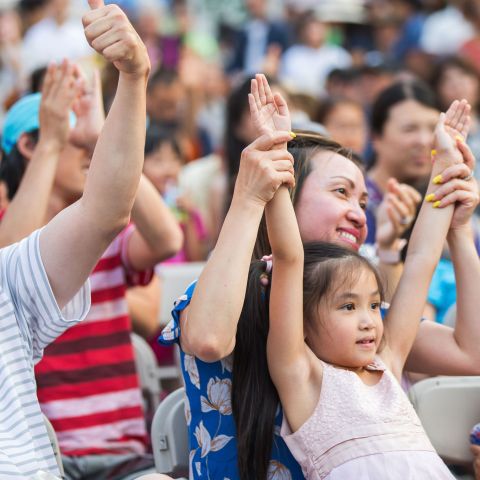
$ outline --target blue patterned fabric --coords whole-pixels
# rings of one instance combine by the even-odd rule
[[[185,412],[189,431],[190,453],[190,479],[201,480],[238,480],[236,430],[231,407],[232,365],[233,360],[232,355],[220,361],[208,363],[181,351],[181,366],[185,384],[186,395]],[[268,480],[304,480],[301,469],[293,457],[279,434],[283,412],[279,411],[276,420],[275,436],[268,476]],[[189,304],[195,288],[196,281],[187,288],[185,293],[175,303],[172,313],[172,319],[162,332],[158,341],[167,344],[178,343],[180,336],[180,314]]]

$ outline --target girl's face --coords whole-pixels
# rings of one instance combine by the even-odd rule
[[[330,295],[328,301],[322,301],[318,307],[317,318],[310,322],[305,322],[306,342],[315,354],[321,359],[332,364],[352,369],[358,369],[364,367],[373,361],[383,335],[383,324],[380,312],[380,305],[381,301],[376,277],[372,271],[364,267],[356,280],[352,285],[347,282],[343,284]]]
[[[182,161],[168,142],[164,142],[154,151],[145,157],[144,167],[143,171],[146,176],[152,183],[161,195],[165,195],[168,185],[177,184],[182,165]]]
[[[411,98],[400,102],[391,107],[381,135],[376,136],[374,140],[374,147],[377,154],[377,163],[380,168],[385,169],[388,174],[394,177],[400,182],[410,183],[424,179],[430,174],[431,168],[430,152],[433,141],[433,135],[439,114],[437,110],[423,105]]]
[[[315,241],[324,241],[341,245],[348,248],[356,250],[364,243],[367,233],[366,218],[365,212],[368,196],[363,175],[359,168],[351,161],[335,152],[321,151],[311,159],[312,171],[305,180],[295,209],[301,237],[304,242]]]

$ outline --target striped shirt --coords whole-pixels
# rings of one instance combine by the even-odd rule
[[[44,357],[35,369],[38,388],[38,395],[42,410],[51,422],[57,434],[62,454],[79,456],[97,454],[145,453],[148,436],[146,430],[141,393],[135,367],[133,346],[131,340],[131,326],[125,294],[129,285],[146,285],[151,279],[154,271],[136,272],[129,265],[127,257],[128,240],[135,227],[131,225],[118,235],[103,255],[90,277],[92,293],[92,307],[85,321],[65,333],[46,349]]]
[[[28,478],[40,470],[48,471],[55,475],[59,474],[37,398],[35,380],[33,372],[34,364],[41,358],[44,348],[74,323],[82,319],[88,311],[90,304],[90,290],[87,282],[63,310],[58,307],[41,260],[39,246],[40,229],[21,242],[0,250],[0,412],[0,479]]]

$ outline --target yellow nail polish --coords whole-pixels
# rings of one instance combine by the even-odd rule
[[[442,181],[442,176],[441,174],[436,176],[435,176],[432,181],[433,184],[441,184],[443,180]]]
[[[455,139],[461,142],[464,142],[465,141],[463,137],[461,135],[457,135],[456,134]]]
[[[425,200],[427,202],[431,202],[435,200],[435,194],[433,193],[426,195]]]
[[[439,207],[441,202],[439,201],[437,201],[432,204],[433,208],[437,208]]]
[[[437,150],[436,149],[432,149],[431,152],[431,156],[435,156],[437,154]]]
[[[292,137],[292,139],[296,138],[297,135],[292,131],[289,132],[291,137]]]

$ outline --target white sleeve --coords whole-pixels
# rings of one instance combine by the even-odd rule
[[[64,332],[67,328],[80,321],[86,316],[90,308],[90,288],[88,280],[64,308],[60,310],[53,293],[41,258],[39,244],[39,237],[41,230],[38,230],[25,239],[0,251],[0,268],[2,269],[3,283],[4,288],[6,287],[14,305],[17,322],[35,363],[40,360],[44,348]]]

